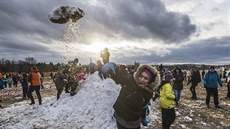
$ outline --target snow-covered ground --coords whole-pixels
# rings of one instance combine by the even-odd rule
[[[96,72],[96,73],[89,75],[85,81],[80,85],[80,90],[75,96],[71,96],[68,94],[63,93],[58,101],[56,100],[56,96],[49,97],[43,98],[43,105],[38,105],[37,99],[35,99],[35,105],[31,106],[29,100],[18,102],[0,110],[0,129],[62,129],[116,129],[116,125],[115,120],[113,117],[113,105],[119,93],[120,86],[115,84],[115,82],[109,78],[105,80],[101,80]],[[217,127],[220,129],[224,129],[229,127],[229,116],[226,114],[229,114],[229,100],[225,99],[221,99],[221,105],[224,109],[216,109],[212,107],[211,109],[207,109],[205,105],[204,99],[201,95],[205,95],[202,87],[198,87],[198,91],[202,91],[202,93],[198,93],[200,99],[195,101],[188,98],[190,93],[189,89],[186,85],[182,95],[181,108],[176,110],[176,119],[172,126],[172,129],[197,128],[208,128]],[[143,128],[154,129],[161,128],[161,111],[159,107],[158,100],[154,101],[156,102],[151,101],[151,109],[150,114],[147,118],[151,120],[149,127],[143,127]],[[49,83],[44,86],[49,88]]]

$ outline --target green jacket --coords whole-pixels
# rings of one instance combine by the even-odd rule
[[[175,104],[175,96],[173,92],[172,87],[170,84],[171,83],[167,83],[163,85],[160,90],[160,99],[159,103],[161,108],[168,109],[174,108]]]

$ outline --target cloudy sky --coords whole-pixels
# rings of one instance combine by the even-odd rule
[[[91,57],[94,62],[100,59],[100,51],[106,47],[110,50],[110,60],[117,63],[133,64],[136,61],[142,63],[152,63],[156,64],[165,63],[194,63],[217,64],[230,64],[230,15],[229,0],[135,0],[48,0],[0,0],[0,48],[1,58],[12,60],[23,60],[27,57],[33,57],[39,62],[55,62],[66,62],[75,58],[79,58],[82,64],[88,64]],[[55,24],[50,21],[48,15],[54,8],[63,5],[69,5],[81,8],[85,11],[85,16],[76,23],[59,24]]]

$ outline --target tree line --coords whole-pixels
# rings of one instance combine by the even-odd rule
[[[43,63],[37,63],[36,59],[32,57],[29,57],[25,58],[25,60],[9,60],[4,58],[0,59],[0,72],[6,73],[11,72],[26,73],[30,72],[30,68],[35,65],[37,68],[38,66],[39,71],[44,72],[57,71],[59,66],[61,65],[60,63],[54,64],[51,62],[49,64]]]

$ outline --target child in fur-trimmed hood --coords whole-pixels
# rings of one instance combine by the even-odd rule
[[[122,88],[121,87],[120,93],[113,107],[114,107],[115,113],[114,111],[114,116],[116,119],[118,129],[131,128],[140,129],[141,119],[145,113],[145,108],[144,108],[149,102],[152,97],[155,87],[159,84],[160,80],[160,76],[156,68],[149,65],[141,65],[133,75],[133,76],[127,71],[122,70],[118,68],[116,71],[116,76],[119,76],[116,78],[120,78],[115,82],[121,84]]]

